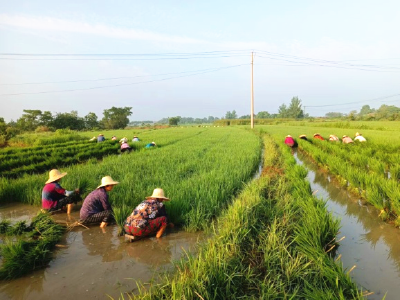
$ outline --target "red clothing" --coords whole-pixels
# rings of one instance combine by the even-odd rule
[[[293,138],[291,137],[286,137],[285,140],[285,144],[291,147],[293,147],[295,144],[295,142]]]
[[[57,206],[57,202],[62,199],[66,197],[65,192],[66,194],[66,190],[61,187],[58,182],[52,182],[45,185],[42,191],[42,208],[46,209],[50,209]]]
[[[323,140],[325,139],[321,136],[319,135],[317,135],[313,137],[316,139]]]

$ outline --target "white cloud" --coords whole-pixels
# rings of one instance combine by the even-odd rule
[[[99,23],[93,24],[86,22],[48,17],[41,17],[17,15],[0,14],[0,25],[27,29],[31,30],[51,32],[62,32],[84,34],[94,35],[112,38],[134,40],[139,40],[159,42],[170,42],[184,44],[195,44],[204,43],[204,41],[192,38],[160,34],[149,31],[127,28],[121,28]]]

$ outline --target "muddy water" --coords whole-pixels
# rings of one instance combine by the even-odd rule
[[[336,217],[341,218],[341,228],[337,238],[346,237],[340,244],[337,255],[342,254],[341,260],[345,268],[349,269],[355,265],[357,266],[350,274],[357,284],[364,289],[374,292],[368,299],[382,299],[386,292],[386,299],[399,299],[400,291],[400,230],[391,225],[380,220],[378,216],[379,212],[370,205],[366,205],[363,201],[356,197],[349,195],[347,191],[339,186],[338,183],[327,174],[321,171],[305,156],[299,152],[294,155],[298,163],[303,165],[309,170],[308,177],[313,191],[317,191],[316,196],[322,198],[327,201],[328,210]]]
[[[191,234],[176,230],[169,231],[162,239],[151,238],[129,243],[125,242],[124,238],[118,236],[118,226],[110,226],[106,228],[104,233],[98,226],[89,229],[77,228],[67,234],[61,243],[67,247],[57,250],[52,261],[47,268],[33,272],[24,277],[6,282],[0,282],[0,299],[72,299],[76,300],[83,299],[108,299],[107,294],[117,299],[121,293],[136,291],[136,280],[146,283],[150,281],[155,273],[172,268],[171,262],[183,256],[185,251],[193,251],[200,236],[199,234]],[[14,220],[28,220],[37,213],[38,209],[31,206],[20,204],[0,207],[0,217]],[[65,214],[54,215],[55,219],[65,222],[71,222],[79,218],[77,208],[69,219]]]

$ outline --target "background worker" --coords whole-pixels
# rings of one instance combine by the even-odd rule
[[[134,136],[132,140],[132,142],[138,142],[141,140],[136,136]]]
[[[141,238],[155,234],[157,238],[160,238],[163,234],[168,224],[168,218],[163,201],[169,201],[169,198],[165,197],[163,189],[159,188],[155,188],[151,196],[148,197],[136,207],[132,213],[125,222],[124,229],[128,238],[133,237]],[[174,226],[171,222],[170,227]]]
[[[334,142],[340,141],[338,137],[335,135],[330,135],[329,140],[330,141],[336,141]]]
[[[366,139],[361,135],[362,134],[357,132],[355,135],[354,141],[365,142],[366,142]]]
[[[144,147],[147,148],[149,148],[157,146],[156,145],[156,143],[154,142],[152,142],[148,144]]]
[[[324,140],[324,139],[319,133],[315,133],[313,136],[315,139]]]
[[[129,140],[125,137],[124,137],[118,142],[122,144],[123,143],[127,143],[128,141]]]
[[[306,135],[303,134],[299,136],[299,138],[307,141],[308,140]]]
[[[123,142],[120,147],[121,153],[128,152],[130,152],[132,149],[128,143],[127,142]]]
[[[100,227],[104,228],[113,220],[112,209],[111,205],[108,200],[109,197],[107,192],[111,191],[116,184],[120,183],[115,181],[109,176],[104,176],[101,181],[101,184],[85,198],[82,207],[80,211],[80,222],[86,224],[97,223],[101,223]]]
[[[347,135],[343,135],[342,140],[343,143],[346,144],[353,143],[353,140],[349,137]]]
[[[296,147],[297,145],[296,141],[295,141],[291,135],[288,135],[285,137],[285,141],[284,142],[287,146],[292,147]]]
[[[59,181],[68,173],[62,173],[56,169],[52,169],[49,173],[49,178],[46,182],[44,187],[42,191],[42,207],[50,212],[59,210],[63,208],[63,207],[67,207],[67,213],[69,214],[72,209],[72,203],[73,203],[80,199],[77,197],[73,197],[74,193],[79,194],[79,189],[75,189],[75,191],[68,191],[61,187]]]
[[[99,142],[97,143],[105,141],[105,138],[103,134],[99,134],[97,138],[97,142]]]

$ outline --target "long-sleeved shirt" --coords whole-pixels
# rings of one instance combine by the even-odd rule
[[[294,139],[291,137],[286,137],[284,143],[290,147],[296,146],[294,145],[296,144]]]
[[[56,206],[58,201],[64,198],[68,195],[69,192],[62,188],[58,182],[52,182],[45,185],[42,191],[42,207],[45,209],[50,209]]]
[[[91,192],[85,199],[83,203],[82,207],[80,211],[80,218],[83,220],[94,214],[107,210],[111,210],[112,209],[110,204],[108,200],[108,195],[104,187],[101,187]]]
[[[166,216],[168,218],[165,207],[165,205],[157,200],[153,199],[147,199],[142,202],[136,207],[132,213],[125,222],[125,225],[132,227],[144,228],[148,223],[148,219],[155,219],[162,216]]]

